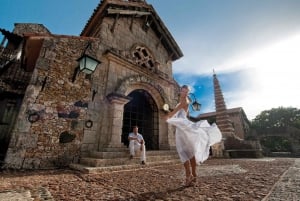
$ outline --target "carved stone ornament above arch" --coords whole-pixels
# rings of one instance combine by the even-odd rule
[[[155,70],[157,63],[153,56],[152,52],[146,46],[142,44],[136,44],[132,46],[131,51],[131,55],[135,63],[138,65],[148,69],[152,71],[156,71]]]
[[[134,75],[136,76],[131,76],[126,78],[122,80],[118,86],[116,88],[116,93],[122,94],[123,95],[127,95],[132,91],[138,86],[139,86],[148,91],[153,91],[153,89],[158,93],[161,99],[161,103],[157,103],[160,104],[170,103],[169,102],[169,100],[165,92],[162,87],[157,84],[156,83],[155,81],[147,77],[140,75]]]

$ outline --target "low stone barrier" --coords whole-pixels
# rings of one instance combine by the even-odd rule
[[[261,158],[263,157],[262,150],[258,149],[234,149],[230,150],[226,150],[226,153],[227,151],[229,157],[232,158]]]

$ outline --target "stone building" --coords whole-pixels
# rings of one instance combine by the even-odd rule
[[[256,157],[263,157],[261,147],[259,141],[255,140],[244,140],[245,136],[249,131],[250,124],[245,114],[241,108],[237,108],[229,110],[227,109],[221,88],[216,74],[214,72],[213,78],[214,90],[216,113],[216,122],[220,129],[222,133],[223,139],[223,145],[221,149],[219,145],[216,150],[223,150],[223,157]]]
[[[167,104],[172,108],[177,103],[179,86],[173,78],[172,69],[172,62],[182,57],[182,53],[176,42],[152,6],[145,1],[113,0],[102,0],[92,14],[79,36],[56,35],[40,24],[18,23],[12,32],[1,29],[4,39],[1,44],[0,73],[0,99],[1,109],[0,113],[1,149],[1,155],[5,167],[12,168],[49,168],[78,161],[79,157],[87,155],[93,151],[114,151],[125,150],[127,143],[127,135],[133,125],[138,125],[140,131],[145,138],[147,150],[169,150],[175,148],[174,128],[166,124],[164,117],[163,105]],[[100,62],[94,72],[82,71],[78,69],[78,59],[86,56]]]
[[[237,108],[227,109],[226,105],[221,88],[220,84],[215,73],[214,72],[213,77],[215,104],[216,112],[205,113],[201,114],[196,117],[191,118],[192,121],[206,120],[210,123],[216,123],[221,131],[223,137],[222,142],[218,143],[211,147],[213,154],[213,156],[218,157],[262,157],[262,152],[261,147],[259,141],[255,140],[245,140],[245,136],[249,135],[250,129],[250,123],[246,115],[241,107]]]
[[[213,77],[214,94],[215,100],[215,104],[216,112],[204,113],[199,115],[196,119],[201,120],[207,120],[211,123],[216,122],[222,132],[223,137],[225,138],[232,137],[237,138],[243,140],[250,130],[250,123],[242,107],[227,109],[219,81],[216,74],[214,72]]]
[[[112,153],[116,155],[127,150],[127,137],[133,126],[138,124],[140,132],[144,135],[147,150],[175,150],[174,128],[166,123],[164,119],[165,113],[164,106],[174,108],[178,101],[179,85],[173,78],[172,63],[184,55],[174,39],[152,6],[141,0],[102,0],[91,15],[79,36],[60,35],[54,34],[41,24],[21,23],[16,23],[13,32],[2,29],[0,31],[4,38],[1,43],[0,50],[0,166],[10,168],[49,168],[76,163],[93,154]],[[216,119],[224,138],[236,136],[234,132],[238,127],[231,124],[217,79],[215,79]],[[212,156],[223,157],[224,141],[212,147]],[[236,117],[245,120],[241,109]],[[95,67],[89,65],[90,60],[99,64]],[[85,64],[93,69],[80,68],[81,64]],[[236,133],[239,138],[243,138],[243,134]]]
[[[243,109],[244,108],[238,107],[237,108],[233,108],[227,109],[227,114],[228,112],[229,119],[234,129],[235,134],[238,138],[243,139],[249,134],[250,128],[250,123]],[[216,117],[217,113],[215,112],[208,112],[210,113],[205,113],[201,114],[198,118],[202,120],[207,120],[210,122],[216,122]]]

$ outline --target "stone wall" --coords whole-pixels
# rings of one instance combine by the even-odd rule
[[[48,34],[50,35],[51,33],[45,26],[41,24],[29,23],[15,23],[15,27],[13,32],[21,36],[25,33],[33,33]]]
[[[243,118],[241,117],[241,113],[230,113],[229,115],[230,119],[233,124],[235,135],[241,139],[245,139],[245,134],[244,123],[245,125]]]
[[[44,39],[43,46],[29,85],[27,88],[21,110],[18,116],[16,125],[13,131],[11,140],[5,161],[6,167],[23,168],[47,168],[67,165],[71,161],[77,160],[80,154],[80,149],[83,137],[87,115],[87,111],[91,95],[91,83],[81,72],[72,83],[72,78],[74,71],[78,64],[76,60],[80,55],[87,42],[78,38],[66,37],[48,37]]]

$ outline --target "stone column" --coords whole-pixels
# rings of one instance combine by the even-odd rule
[[[110,103],[109,110],[109,118],[111,122],[110,125],[110,133],[111,135],[107,144],[104,149],[108,149],[111,151],[115,151],[127,149],[125,145],[121,143],[121,137],[122,131],[123,119],[124,105],[130,101],[131,99],[128,97],[120,94],[114,93],[110,93],[112,94],[107,95],[107,99],[108,99]]]
[[[225,157],[226,159],[226,156],[224,154],[224,139],[222,139],[222,141],[218,143],[211,146],[212,152],[212,157],[217,158]]]

